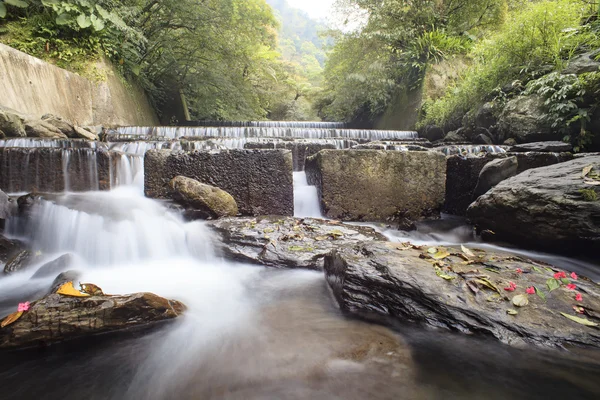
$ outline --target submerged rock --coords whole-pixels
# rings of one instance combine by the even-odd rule
[[[513,157],[498,159],[490,162],[484,166],[479,175],[479,179],[474,193],[475,197],[479,197],[504,180],[516,175],[518,170],[518,162],[517,157]]]
[[[255,218],[231,218],[210,222],[208,226],[217,232],[220,240],[215,243],[219,251],[226,257],[236,261],[247,262],[278,268],[301,268],[315,270],[323,270],[323,257],[333,249],[343,245],[371,240],[384,241],[385,237],[369,227],[342,224],[341,222],[309,218],[303,219],[271,216]]]
[[[4,267],[4,274],[10,274],[22,271],[30,267],[35,257],[35,255],[32,251],[28,250],[22,250],[17,253],[10,259],[9,259]]]
[[[71,254],[65,254],[52,261],[45,264],[37,270],[31,279],[35,279],[44,278],[56,275],[69,269],[74,263],[74,256]]]
[[[468,334],[482,334],[492,336],[504,343],[517,346],[529,344],[545,346],[585,346],[600,347],[600,331],[597,326],[584,326],[569,317],[586,319],[591,325],[600,324],[600,291],[598,285],[584,278],[573,279],[565,272],[565,282],[553,278],[560,271],[544,264],[520,257],[474,249],[464,252],[460,249],[419,247],[409,244],[371,242],[338,248],[325,258],[325,269],[328,282],[342,310],[361,316],[379,315],[383,317],[422,323],[433,327],[448,329]],[[576,285],[576,290],[568,290],[567,283]],[[575,299],[576,294],[582,294],[581,302]]]
[[[548,167],[533,169],[504,181],[479,199],[469,207],[467,215],[481,230],[490,230],[495,232],[498,239],[521,245],[548,248],[556,252],[570,252],[574,251],[592,254],[597,258],[597,249],[600,244],[600,187],[592,183],[600,181],[589,177],[600,173],[600,156],[589,156]],[[594,167],[589,171],[589,176],[584,178],[585,167]]]
[[[204,213],[211,218],[217,218],[238,216],[238,208],[234,198],[227,192],[219,188],[201,183],[193,179],[181,176],[179,176],[170,181],[170,185],[173,192],[174,199],[184,206]]]
[[[323,211],[326,217],[347,221],[365,221],[396,222],[406,225],[426,217],[437,217],[444,201],[446,174],[446,157],[438,152],[420,151],[394,152],[374,150],[324,150],[307,160],[307,175],[309,184],[317,186]]]
[[[185,306],[180,302],[163,298],[151,293],[141,293],[119,296],[106,295],[85,297],[72,297],[54,293],[32,303],[30,309],[21,316],[17,321],[10,325],[0,329],[0,348],[4,349],[23,348],[46,345],[89,336],[119,331],[144,326],[152,323],[176,318],[185,310]]]

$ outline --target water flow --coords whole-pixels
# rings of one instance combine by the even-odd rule
[[[308,185],[307,176],[305,171],[293,172],[294,190],[294,213],[295,217],[304,218],[310,217],[317,218],[321,218],[322,216],[317,187]]]

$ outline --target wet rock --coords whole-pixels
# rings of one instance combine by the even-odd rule
[[[10,198],[7,194],[0,190],[0,220],[6,220],[15,214],[17,210],[17,205],[15,201]]]
[[[35,254],[29,250],[22,250],[16,254],[10,259],[7,262],[4,268],[4,274],[10,274],[22,271],[30,267],[31,267],[32,263],[35,258]]]
[[[289,150],[242,150],[179,152],[152,150],[145,155],[145,194],[151,198],[169,198],[169,183],[175,176],[186,176],[202,183],[221,188],[231,194],[237,203],[240,212],[244,215],[294,215],[292,154]]]
[[[583,168],[593,165],[595,171],[600,171],[600,156],[591,156],[573,160],[549,167],[539,168],[530,170],[504,181],[479,199],[468,208],[467,216],[482,230],[490,230],[495,232],[498,240],[503,240],[523,246],[531,246],[550,249],[554,252],[576,252],[593,254],[600,242],[600,202],[585,194],[600,193],[600,187],[585,184],[582,174]]]
[[[504,141],[503,145],[513,147],[511,146],[516,146],[518,144],[515,139],[511,138],[509,138]]]
[[[24,137],[27,135],[23,121],[21,117],[17,114],[4,109],[0,109],[0,130],[8,137]]]
[[[244,149],[286,149],[292,152],[294,171],[304,171],[306,159],[324,149],[336,149],[336,145],[329,143],[312,143],[309,141],[295,140],[297,141],[271,142],[249,142],[244,145]],[[346,142],[352,143],[353,141],[347,140]]]
[[[447,143],[463,143],[467,142],[467,138],[461,134],[462,133],[458,130],[454,131],[450,131],[444,138],[443,141]]]
[[[347,225],[340,222],[309,218],[304,219],[276,217],[260,217],[256,218],[230,218],[209,222],[208,226],[218,233],[219,239],[215,244],[219,250],[225,257],[236,261],[253,263],[276,268],[299,268],[315,270],[322,270],[324,256],[337,246],[372,240],[385,241],[385,237],[369,227]]]
[[[477,112],[475,115],[475,126],[483,128],[488,129],[497,124],[496,111],[493,103],[488,102],[483,105]]]
[[[513,138],[522,143],[528,143],[542,141],[561,140],[560,135],[554,132],[549,122],[545,118],[544,99],[537,95],[515,97],[507,103],[499,119],[499,123],[500,131],[504,138]]]
[[[504,180],[516,175],[518,170],[518,161],[516,156],[507,158],[503,158],[491,161],[484,166],[480,173],[476,188],[474,192],[475,197],[479,197]]]
[[[539,142],[520,144],[515,145],[509,150],[512,152],[547,152],[554,153],[569,152],[573,150],[573,146],[568,143],[557,141],[547,141],[545,142]]]
[[[592,72],[598,72],[600,69],[600,62],[595,60],[599,53],[597,50],[596,51],[585,53],[573,58],[569,62],[568,66],[563,70],[562,74],[580,74]]]
[[[559,270],[542,263],[501,253],[472,249],[473,258],[454,248],[436,248],[437,255],[443,251],[442,258],[429,252],[427,247],[422,248],[408,244],[371,242],[335,249],[324,260],[327,280],[339,305],[344,311],[361,316],[375,315],[447,329],[468,334],[479,334],[493,337],[504,343],[515,346],[581,346],[600,347],[600,329],[579,324],[561,315],[585,318],[595,323],[600,322],[595,310],[600,309],[600,294],[598,285],[584,278],[574,281],[578,291],[567,290],[564,283],[557,281],[558,289],[551,291],[547,284]],[[573,308],[576,304],[589,310],[588,316],[576,314]],[[535,294],[525,294],[528,287],[534,287],[541,291],[546,300]],[[524,297],[528,304],[520,307],[512,303]],[[503,289],[514,282],[517,288],[511,292]],[[583,301],[575,302],[575,293],[583,293]]]
[[[47,295],[53,294],[57,292],[60,287],[64,284],[71,281],[74,282],[78,282],[82,274],[80,271],[74,270],[70,270],[59,274],[54,280],[50,286],[50,290],[47,293]]]
[[[31,279],[37,279],[51,277],[61,273],[69,269],[74,263],[74,256],[71,254],[65,254],[52,261],[45,264],[35,272]]]
[[[0,234],[0,262],[5,263],[18,253],[24,250],[24,244],[16,240],[12,240],[7,238]]]
[[[446,161],[444,155],[438,152],[391,152],[371,150],[324,150],[307,160],[307,173],[309,184],[317,186],[319,193],[322,209],[327,217],[347,221],[394,221],[398,222],[419,220],[423,218],[439,216],[439,211],[443,203],[445,188]]]
[[[65,139],[68,137],[59,129],[53,125],[45,121],[39,120],[30,120],[25,123],[25,130],[28,137],[44,138],[51,139]]]
[[[473,140],[474,143],[477,144],[488,145],[492,145],[493,143],[492,139],[486,134],[482,134],[484,133],[477,135]]]
[[[143,327],[156,322],[174,319],[184,312],[185,306],[180,302],[163,298],[151,293],[138,293],[129,295],[117,296],[108,295],[85,297],[73,297],[65,296],[54,293],[32,303],[30,309],[16,322],[0,330],[0,348],[5,349],[24,348],[48,345],[69,340],[120,331],[139,327]]]
[[[201,183],[193,179],[181,176],[177,176],[170,182],[170,186],[173,191],[173,197],[178,202],[189,209],[196,210],[207,213],[212,218],[217,218],[237,216],[238,212],[238,208],[234,198],[227,192],[219,188]]]
[[[420,132],[422,137],[426,138],[427,139],[432,142],[434,142],[440,140],[444,138],[444,132],[440,127],[432,125],[425,127],[424,132]]]
[[[491,161],[502,158],[513,157],[517,157],[518,163],[518,167],[517,174],[530,169],[552,165],[574,159],[571,153],[540,153],[530,152],[528,153],[505,153],[463,156],[457,155],[448,157],[447,166],[446,197],[444,207],[444,211],[450,214],[457,215],[465,215],[467,209],[472,202],[475,195],[475,190],[479,180],[479,176],[483,167]]]

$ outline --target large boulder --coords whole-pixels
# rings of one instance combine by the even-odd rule
[[[600,347],[600,331],[597,327],[600,320],[595,310],[600,309],[600,290],[598,285],[584,278],[572,279],[568,271],[562,271],[539,262],[503,253],[473,249],[433,248],[415,246],[408,243],[372,242],[338,248],[325,258],[326,277],[336,299],[342,310],[363,317],[383,317],[384,322],[390,318],[414,322],[467,334],[478,334],[493,337],[506,344],[523,347],[530,345],[561,347],[569,345],[577,346]],[[579,318],[597,326],[585,326],[570,318]],[[573,291],[567,288],[566,281],[577,286]],[[564,282],[554,278],[555,274],[567,277]],[[581,301],[576,301],[576,293],[583,294]],[[532,294],[526,294],[526,288],[532,288]],[[580,312],[588,315],[577,314],[574,307]]]
[[[237,216],[238,212],[238,207],[233,197],[225,191],[219,188],[201,183],[193,179],[181,176],[177,176],[170,182],[170,186],[173,192],[174,199],[184,206],[192,210],[199,211],[204,214],[209,218],[217,218]]]
[[[27,135],[24,124],[22,118],[18,115],[7,110],[0,109],[0,129],[6,136],[11,137],[24,137]]]
[[[423,218],[438,216],[444,199],[445,189],[446,165],[445,156],[438,152],[392,152],[372,150],[323,150],[307,161],[307,173],[309,184],[317,186],[325,216],[335,219],[349,221],[395,221],[403,225]]]
[[[51,114],[47,114],[41,117],[44,123],[52,125],[69,138],[75,138],[75,130],[74,125],[60,117]]]
[[[56,259],[45,264],[37,270],[34,274],[31,279],[37,279],[50,277],[55,276],[65,271],[67,271],[72,267],[75,262],[74,256],[68,253],[61,256]]]
[[[231,194],[237,203],[240,212],[244,215],[294,215],[292,153],[288,150],[242,150],[175,152],[160,150],[152,150],[146,153],[144,165],[145,171],[145,192],[148,197],[167,199],[170,195],[169,182],[177,176],[186,176],[202,183],[221,188]]]
[[[10,260],[17,254],[24,250],[23,243],[16,240],[9,239],[0,234],[0,263],[6,264]]]
[[[450,156],[447,160],[447,170],[446,197],[444,207],[444,211],[450,214],[457,215],[465,215],[467,209],[473,200],[481,171],[488,163],[494,160],[510,157],[516,157],[518,161],[518,167],[517,174],[530,169],[552,165],[574,159],[571,153],[543,153],[529,152],[527,153],[502,153],[478,155],[471,155],[466,157],[459,155]]]
[[[504,139],[509,138],[514,138],[520,143],[526,143],[544,141],[560,140],[562,137],[552,129],[551,124],[545,118],[544,99],[537,95],[530,95],[528,96],[519,96],[509,101],[506,105],[499,119],[499,127]]]
[[[7,194],[0,190],[0,220],[6,220],[15,214],[17,206],[15,201],[10,198]]]
[[[526,246],[533,246],[551,249],[555,252],[577,251],[597,255],[594,250],[600,243],[600,202],[597,195],[600,191],[600,187],[586,184],[582,171],[587,167],[594,166],[591,174],[600,173],[600,156],[589,156],[548,167],[539,168],[530,170],[504,181],[479,199],[469,207],[467,215],[480,229],[494,231],[498,239]],[[600,181],[591,179],[591,183]]]
[[[22,250],[12,256],[6,263],[4,267],[4,274],[10,274],[18,272],[23,271],[31,267],[34,262],[36,258],[36,254],[29,250]]]
[[[578,75],[583,73],[596,72],[600,71],[600,62],[595,59],[600,55],[598,49],[596,51],[585,53],[571,59],[569,63],[562,73],[565,74],[574,74]]]
[[[48,122],[41,120],[30,120],[25,123],[25,130],[28,137],[42,138],[51,139],[67,139],[67,135],[64,134],[60,129],[53,125]]]
[[[85,128],[84,128],[76,126],[74,128],[74,133],[73,138],[84,139],[92,141],[97,141],[99,136],[95,133]]]
[[[475,197],[479,197],[504,180],[516,175],[518,170],[518,162],[517,157],[513,156],[514,157],[503,158],[497,159],[486,164],[480,173],[477,185],[474,192]]]
[[[235,261],[248,262],[275,268],[300,268],[314,270],[322,270],[324,256],[339,246],[372,240],[385,241],[385,237],[369,227],[348,225],[335,221],[331,221],[309,218],[305,219],[266,216],[255,218],[231,218],[210,222],[209,227],[216,231],[219,237],[215,244],[218,250],[225,257]]]
[[[428,125],[430,126],[426,126],[420,133],[420,136],[425,138],[432,142],[434,142],[440,140],[444,138],[444,133],[443,129],[437,126],[433,125]]]
[[[573,150],[573,146],[571,144],[559,141],[548,141],[544,142],[538,142],[530,143],[518,144],[510,148],[510,152],[548,152],[555,153],[570,152]]]
[[[12,324],[0,329],[0,348],[5,349],[24,348],[42,346],[79,338],[108,333],[146,326],[149,324],[176,318],[185,310],[185,306],[178,301],[166,299],[150,293],[140,293],[120,296],[106,295],[96,295],[88,297],[72,297],[53,293],[31,304],[31,308]]]

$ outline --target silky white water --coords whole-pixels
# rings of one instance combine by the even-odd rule
[[[312,217],[318,218],[322,217],[317,187],[315,186],[310,186],[307,181],[307,176],[305,171],[293,173],[294,195],[294,213],[295,217],[303,218]]]

